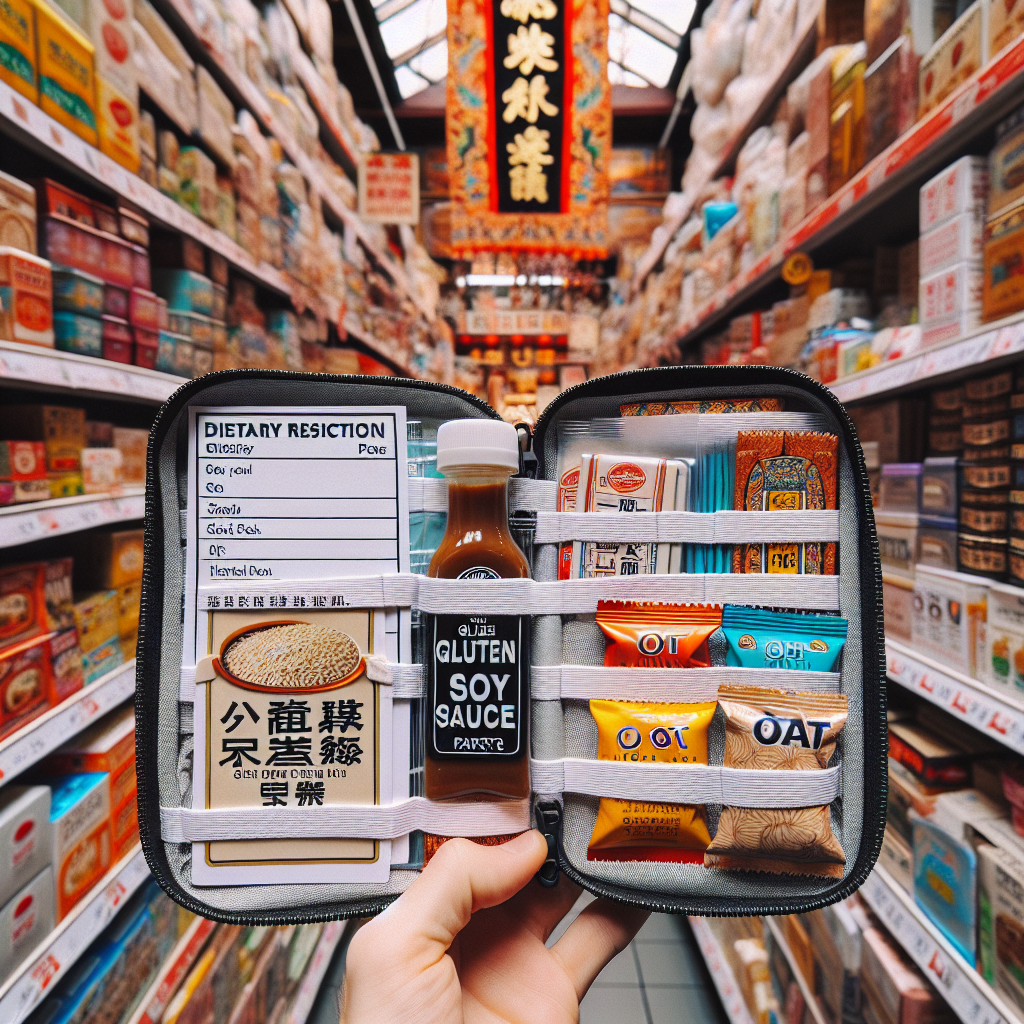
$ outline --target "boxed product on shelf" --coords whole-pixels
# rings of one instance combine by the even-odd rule
[[[176,166],[176,171],[179,181],[177,198],[181,205],[212,226],[217,226],[217,201],[216,164],[203,150],[196,146],[181,147]]]
[[[865,76],[867,47],[865,42],[853,44],[833,65],[830,105],[828,191],[833,194],[862,167],[865,159],[864,138]]]
[[[914,600],[914,584],[912,579],[884,571],[882,575],[883,587],[883,606],[886,635],[910,644],[913,640]]]
[[[956,456],[950,457],[928,457],[923,461],[919,508],[920,515],[945,517],[955,519],[959,511],[958,496],[959,487],[958,460]]]
[[[37,253],[36,216],[36,195],[34,187],[6,173],[0,172],[0,245],[9,247],[33,254]],[[31,18],[30,12],[26,29],[30,32]],[[0,9],[0,26],[3,22],[4,12]],[[0,67],[0,79],[4,76],[5,68]],[[27,0],[20,0],[29,11]],[[5,37],[0,27],[0,42]],[[12,3],[10,10],[17,10]]]
[[[887,826],[884,834],[878,862],[909,895],[913,896],[914,890],[913,848],[902,835]]]
[[[213,301],[213,282],[203,274],[190,270],[168,270],[160,269],[153,272],[154,291],[168,302],[169,310],[196,313],[210,317]]]
[[[815,991],[828,1009],[831,1020],[855,1019],[860,1015],[861,1003],[860,976],[862,951],[862,930],[850,908],[849,900],[801,916],[812,941],[812,949],[815,965]]]
[[[0,650],[28,639],[37,637],[51,630],[47,608],[46,579],[46,565],[40,562],[0,568],[0,602],[8,611],[0,620]]]
[[[133,327],[133,364],[150,369],[156,369],[159,344],[159,336],[158,332]]]
[[[39,104],[44,112],[94,146],[98,144],[97,124],[95,104],[95,51],[92,43],[43,0],[33,0],[37,41],[37,66],[39,81]]]
[[[913,581],[917,555],[919,518],[916,512],[891,512],[879,510],[876,514],[876,528],[883,571]]]
[[[60,350],[99,358],[103,356],[102,321],[96,317],[67,311],[59,311],[54,314],[55,347]]]
[[[989,219],[984,229],[983,262],[982,319],[988,321],[1005,317],[1024,309],[1024,283],[1018,270],[1024,258],[1024,201],[1006,209]]]
[[[985,633],[987,584],[970,575],[918,563],[915,571],[913,641],[915,646],[943,663],[967,675],[976,676],[979,668],[978,649]]]
[[[990,218],[1024,198],[1024,180],[1021,175],[1024,170],[1024,154],[1021,144],[1024,139],[1024,108],[1020,108],[997,126],[997,141],[989,156],[990,188],[987,213]]]
[[[113,589],[104,589],[77,599],[73,606],[76,625],[83,654],[88,654],[97,648],[118,637],[118,608],[117,591]]]
[[[5,246],[0,248],[0,336],[5,340],[52,347],[54,343],[52,299],[51,264],[47,260],[16,248]]]
[[[115,636],[87,652],[83,652],[82,662],[84,679],[86,684],[96,681],[124,664],[125,658],[119,636]]]
[[[146,465],[149,431],[144,429],[120,427],[114,426],[113,431],[113,446],[122,453],[122,482],[127,485],[145,485]]]
[[[956,1016],[906,954],[888,935],[876,927],[865,929],[863,936],[861,979],[864,994],[880,1021],[896,1024],[947,1024],[955,1024]]]
[[[0,738],[5,737],[46,711],[50,706],[53,689],[52,666],[48,636],[44,635],[0,648]]]
[[[109,792],[105,773],[86,773],[61,777],[51,781],[52,798],[50,819],[51,833],[51,860],[56,896],[56,920],[61,921],[110,867],[111,852]]]
[[[0,506],[19,504],[44,500],[52,496],[52,488],[48,479],[45,483],[41,480],[0,480]]]
[[[136,0],[134,7],[133,37],[135,56],[135,68],[140,87],[182,131],[190,134],[196,129],[198,116],[198,102],[194,75],[195,65],[182,44],[151,5],[143,0]],[[155,161],[156,153],[150,158]]]
[[[11,897],[0,909],[0,986],[4,983],[30,955],[54,928],[56,923],[53,874],[52,869],[48,865]]]
[[[912,842],[913,832],[910,815],[911,810],[921,817],[929,817],[934,811],[936,798],[944,790],[936,786],[925,785],[918,777],[896,758],[890,756],[888,764],[889,791],[887,801],[887,820],[886,829],[901,837],[908,845]]]
[[[990,985],[1020,1012],[1024,1012],[1024,862],[1002,847],[983,844],[977,848],[978,866],[978,969]]]
[[[980,324],[982,312],[983,271],[980,263],[961,262],[920,280],[919,304],[922,327],[922,347],[929,347],[958,337]]]
[[[0,441],[0,480],[13,482],[41,480],[46,478],[47,469],[45,445],[40,441],[9,441]]]
[[[985,27],[986,13],[984,0],[975,0],[936,42],[921,60],[919,75],[920,84],[918,118],[922,117],[939,104],[961,84],[977,72],[988,59],[988,37]]]
[[[891,722],[889,728],[890,758],[903,765],[921,782],[927,786],[955,790],[971,783],[971,754],[962,747],[946,741],[924,728],[912,722]]]
[[[50,791],[47,786],[13,784],[0,789],[0,862],[6,866],[0,877],[0,905],[6,904],[18,890],[27,884],[49,865],[51,849],[49,830]]]
[[[914,124],[917,115],[918,89],[918,61],[911,38],[902,32],[868,67],[864,75],[865,105],[865,160],[869,161],[888,147]]]
[[[0,7],[0,42],[7,58],[0,66],[0,79],[34,103],[38,103],[36,35],[33,3],[29,0],[12,0],[6,7]]]
[[[220,88],[205,67],[199,66],[196,70],[196,84],[198,100],[198,127],[200,136],[221,160],[230,167],[233,166],[235,157],[232,129],[235,122],[235,111],[231,101]]]
[[[104,282],[100,278],[75,268],[56,265],[52,269],[53,295],[53,304],[55,311],[76,313],[97,318],[102,314],[104,307]]]
[[[944,794],[936,798],[935,812],[927,818],[921,818],[912,811],[915,901],[969,963],[975,964],[977,929],[977,856],[974,843],[966,834],[966,826],[988,818],[993,819],[1004,816],[1003,809],[973,789]]]
[[[126,319],[105,314],[101,319],[103,351],[103,357],[110,361],[131,364],[133,357],[133,336],[131,327]]]
[[[986,640],[984,648],[985,654],[978,668],[977,677],[989,684],[1019,695],[1024,694],[1024,596],[1019,589],[993,582],[989,587],[987,621],[985,629]]]
[[[45,563],[44,590],[47,624],[48,630],[61,631],[74,627],[72,578],[73,558],[50,559]]]
[[[55,706],[82,688],[85,682],[83,667],[83,658],[76,629],[72,627],[59,633],[52,634],[48,640],[49,650],[51,683],[50,704]]]
[[[81,454],[81,464],[84,494],[99,493],[107,493],[117,489],[122,485],[121,469],[123,458],[121,452],[115,448],[85,448]]]
[[[123,319],[127,318],[129,306],[129,289],[109,284],[104,284],[104,293],[103,314],[109,315]]]
[[[881,466],[878,509],[884,512],[903,512],[918,513],[920,506],[920,492],[923,467],[922,463],[888,463]]]
[[[982,261],[985,232],[985,222],[983,216],[972,210],[953,217],[944,223],[921,234],[919,248],[919,272],[922,279],[944,268],[959,263],[977,263]]]
[[[979,218],[985,218],[988,205],[990,179],[988,161],[983,156],[966,156],[957,160],[922,186],[919,195],[919,223],[921,235],[957,216],[970,213]]]

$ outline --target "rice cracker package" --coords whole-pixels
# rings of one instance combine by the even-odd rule
[[[837,509],[837,436],[819,432],[758,431],[739,434],[737,441],[734,509],[751,511],[791,511]],[[733,572],[834,574],[836,570],[836,544],[737,544],[733,556]]]
[[[719,689],[719,703],[726,717],[725,767],[777,771],[820,771],[827,768],[836,748],[836,740],[847,720],[848,702],[846,695],[793,693],[756,687],[724,686]],[[764,809],[724,806],[713,843],[708,847],[705,862],[708,867],[841,878],[846,857],[832,830],[830,806]]]

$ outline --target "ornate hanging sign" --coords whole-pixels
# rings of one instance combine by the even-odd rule
[[[607,67],[608,0],[448,0],[449,72],[447,82],[446,128],[451,200],[451,255],[467,258],[479,250],[566,252],[578,259],[607,255],[607,166],[611,145],[611,109]]]

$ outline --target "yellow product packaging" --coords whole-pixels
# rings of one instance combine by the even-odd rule
[[[0,78],[18,92],[34,102],[38,102],[38,92],[36,76],[36,42],[33,9],[30,0],[0,0]]]
[[[98,144],[94,71],[94,48],[90,42],[42,0],[34,0],[37,44],[37,68],[39,79],[39,104],[43,111],[94,146]]]
[[[719,703],[726,716],[725,768],[788,771],[826,770],[835,751],[837,738],[848,718],[848,700],[845,695],[799,693],[744,686],[724,686],[719,688]],[[842,878],[846,854],[832,830],[830,805],[812,807],[746,808],[723,806],[716,835],[705,856],[705,866],[726,869]],[[779,781],[779,803],[785,805],[785,782]]]
[[[117,86],[102,76],[96,76],[96,83],[99,147],[102,152],[132,172],[138,173],[140,162],[139,135],[139,114],[137,98],[133,99],[119,90]]]
[[[708,731],[717,703],[634,703],[605,700],[590,700],[590,709],[598,728],[598,759],[631,762],[648,762],[707,765],[708,761]],[[710,840],[704,807],[700,805],[670,804],[602,798],[588,849],[588,860],[634,861],[639,860],[701,863]]]

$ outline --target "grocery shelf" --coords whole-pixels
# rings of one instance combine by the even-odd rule
[[[764,287],[778,279],[785,258],[797,250],[812,250],[829,241],[904,187],[925,179],[948,164],[974,135],[987,130],[1019,104],[1021,83],[1024,78],[1024,38],[1020,38],[1000,53],[926,117],[922,119],[801,222],[791,234],[774,245],[747,272],[736,277],[699,310],[668,335],[660,351],[666,351],[675,343],[683,342],[696,331],[707,332],[733,315]],[[656,361],[659,351],[647,354],[644,363]]]
[[[347,311],[341,324],[349,335],[367,346],[390,363],[404,375],[413,378],[415,375],[405,360],[405,356],[394,352],[390,346],[373,337],[370,333],[365,330],[356,315],[350,311]]]
[[[216,922],[198,916],[181,937],[159,970],[157,975],[129,1020],[127,1024],[159,1024],[166,1008],[177,989],[191,969],[216,926]]]
[[[363,222],[326,183],[311,159],[300,147],[285,125],[275,116],[271,104],[229,54],[219,51],[203,34],[193,12],[190,0],[159,0],[156,6],[162,16],[172,12],[179,37],[186,33],[190,38],[185,41],[191,51],[204,53],[207,57],[205,65],[234,96],[234,101],[248,108],[270,134],[277,138],[287,156],[301,172],[337,219],[353,230],[361,242],[429,321],[435,318],[434,311],[425,306],[413,291],[403,267],[399,264],[373,240]],[[297,71],[314,102],[314,107],[322,118],[326,109],[326,99],[307,86],[306,79],[313,81],[316,72],[311,62],[300,62]],[[332,118],[328,125],[332,133],[341,130]],[[358,164],[358,154],[351,153],[354,164]],[[339,134],[339,140],[348,153],[347,145]]]
[[[350,923],[343,921],[331,921],[326,924],[292,1001],[291,1005],[281,1024],[306,1024],[307,1020],[330,964],[334,953]]]
[[[710,174],[692,192],[697,196],[707,184],[731,170],[742,147],[750,136],[767,118],[792,81],[797,77],[813,56],[819,5],[816,4],[813,11],[808,12],[804,24],[796,29],[780,73],[768,88],[762,101],[743,127],[730,141]],[[663,224],[664,229],[640,259],[635,268],[632,289],[634,293],[641,288],[645,279],[661,259],[672,238],[690,215],[692,207],[688,206],[683,214]]]
[[[47,390],[63,389],[107,397],[161,404],[179,387],[188,381],[184,378],[141,367],[34,345],[0,341],[0,383],[10,381]]]
[[[0,786],[10,781],[107,713],[131,697],[135,689],[135,659],[132,659],[84,688],[44,714],[28,723],[0,742]],[[0,1020],[7,1020],[0,1011]]]
[[[1011,358],[1024,351],[1024,313],[1018,313],[1004,319],[983,325],[963,337],[889,363],[884,363],[828,385],[840,401],[848,403],[925,385],[933,386],[966,369],[992,363],[991,369],[997,368],[1002,360]]]
[[[1020,1019],[985,981],[981,975],[959,955],[903,888],[882,867],[876,866],[860,890],[860,894],[961,1020],[970,1024],[1022,1024]]]
[[[120,494],[91,494],[27,503],[0,508],[0,548],[15,546],[48,537],[143,518],[145,513],[145,487],[125,487]]]
[[[753,1019],[747,1007],[731,966],[725,956],[718,939],[711,927],[705,919],[689,916],[689,921],[701,952],[731,1024],[754,1024]]]
[[[897,641],[886,637],[886,671],[889,679],[935,704],[992,739],[1024,755],[1024,700],[1018,701],[1009,694],[1003,694],[981,682],[942,665],[923,654]]]
[[[121,199],[130,201],[159,223],[195,238],[207,247],[221,254],[235,267],[274,291],[290,296],[291,288],[287,279],[269,264],[257,262],[233,240],[200,219],[61,125],[4,83],[0,81],[0,124],[5,129],[13,128],[17,138],[49,159],[64,163],[94,182],[116,193]]]
[[[819,1004],[814,994],[810,989],[781,930],[773,918],[765,917],[764,922],[783,955],[803,998],[806,1010],[815,1024],[827,1024]],[[803,1019],[806,1020],[806,1014]]]
[[[56,981],[66,973],[137,889],[146,881],[150,873],[140,846],[136,846],[104,876],[32,954],[19,970],[0,987],[0,1019],[6,1024],[21,1024],[49,992]]]

